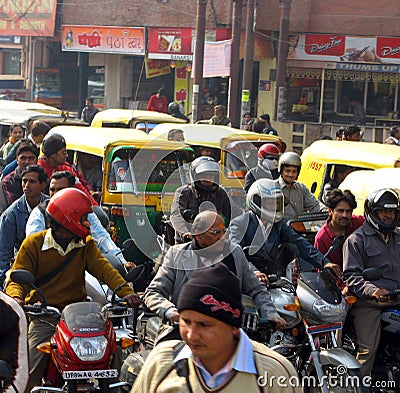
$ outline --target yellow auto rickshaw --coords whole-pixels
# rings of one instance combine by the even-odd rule
[[[381,168],[373,171],[369,170],[361,170],[350,173],[340,185],[339,188],[342,190],[350,190],[355,196],[357,203],[357,207],[353,212],[354,214],[363,215],[364,213],[364,203],[370,192],[384,188],[391,188],[396,190],[400,194],[400,168]]]
[[[65,137],[70,162],[80,168],[82,154],[95,156],[101,162],[102,182],[100,202],[108,211],[111,224],[112,239],[120,246],[124,240],[132,237],[135,241],[135,246],[133,250],[129,251],[127,257],[136,262],[142,262],[158,255],[157,235],[162,233],[164,217],[169,214],[169,210],[176,188],[188,182],[189,178],[186,164],[193,159],[193,150],[182,143],[156,140],[143,131],[126,129],[99,127],[68,127],[60,126],[52,129],[49,133],[59,133]]]
[[[364,142],[358,142],[321,140],[313,143],[305,149],[301,157],[302,166],[298,180],[306,185],[317,198],[321,199],[323,194],[324,185],[335,178],[335,173],[342,169],[346,169],[346,175],[354,171],[365,170],[375,170],[381,168],[395,168],[400,167],[400,147],[393,145]]]
[[[185,124],[186,121],[172,116],[168,114],[145,110],[115,109],[107,109],[97,113],[92,120],[91,126],[96,127],[107,127],[130,128],[136,129],[148,132],[158,124],[163,123],[167,123]]]
[[[240,206],[244,206],[245,200],[245,195],[243,190],[244,180],[247,171],[257,165],[257,153],[260,146],[266,143],[274,143],[280,148],[281,152],[285,151],[286,145],[281,138],[273,135],[261,134],[246,131],[224,126],[205,124],[185,124],[181,125],[164,123],[157,126],[148,134],[158,139],[167,140],[171,130],[178,129],[182,130],[184,134],[184,143],[192,147],[196,156],[205,155],[211,155],[215,160],[220,162],[221,166],[220,184],[226,189],[232,199]]]

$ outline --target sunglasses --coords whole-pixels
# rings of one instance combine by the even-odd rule
[[[226,228],[222,229],[218,229],[208,230],[207,232],[213,235],[213,236],[217,236],[223,234],[225,234],[227,230]]]

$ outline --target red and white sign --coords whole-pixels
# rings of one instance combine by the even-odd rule
[[[305,52],[310,55],[340,56],[342,56],[345,52],[345,36],[331,35],[313,35],[309,34],[311,35],[306,35],[305,42]]]
[[[62,25],[62,51],[69,51],[111,53],[115,53],[137,55],[143,55],[145,52],[145,32],[144,28],[126,27],[111,27],[89,26],[84,26]]]
[[[13,36],[54,37],[54,32],[57,0],[33,0],[29,1],[25,0],[2,0],[0,3],[0,35]]]
[[[377,56],[378,56],[383,59],[400,59],[400,38],[378,37],[377,39],[376,50]]]

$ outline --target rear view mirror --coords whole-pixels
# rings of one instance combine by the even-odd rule
[[[18,270],[13,270],[10,275],[11,280],[17,283],[22,285],[26,284],[30,284],[34,283],[35,279],[34,275],[29,271],[21,269],[16,269]]]

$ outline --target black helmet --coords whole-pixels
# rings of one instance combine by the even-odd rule
[[[365,203],[364,208],[365,217],[368,223],[372,225],[377,231],[384,233],[389,233],[393,231],[397,225],[399,220],[400,209],[399,197],[395,190],[387,188],[389,189],[384,189],[376,190],[370,193],[366,199]],[[391,224],[386,224],[381,221],[377,213],[378,210],[395,210],[395,218]]]
[[[195,159],[191,164],[191,176],[196,188],[208,192],[214,192],[218,187],[218,182],[220,171],[220,167],[218,163],[211,157],[206,156],[202,156]],[[200,180],[204,175],[209,175],[213,176],[215,180],[211,186],[206,186],[201,183]]]
[[[171,114],[179,112],[179,105],[175,102],[173,101],[169,103],[168,108],[168,113]]]

